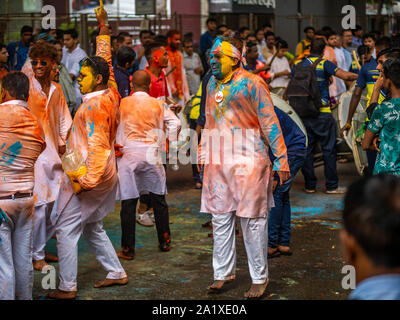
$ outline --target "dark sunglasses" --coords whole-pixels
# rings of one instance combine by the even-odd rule
[[[40,65],[43,66],[47,66],[48,64],[48,62],[44,60],[32,60],[31,63],[32,66],[37,66],[40,61]]]

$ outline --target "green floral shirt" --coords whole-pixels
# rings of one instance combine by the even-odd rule
[[[394,98],[377,106],[368,125],[369,130],[379,135],[381,140],[380,147],[381,152],[378,154],[373,173],[375,174],[384,173],[388,173],[400,176],[400,98]]]

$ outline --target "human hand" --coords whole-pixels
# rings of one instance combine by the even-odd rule
[[[59,146],[59,151],[58,151],[60,156],[62,156],[66,151],[66,145],[62,145],[64,146]]]
[[[381,140],[379,137],[380,136],[378,136],[374,138],[372,142],[373,149],[377,152],[379,153],[381,152],[379,148]]]
[[[374,90],[381,91],[383,87],[383,82],[384,80],[383,73],[380,73],[380,74],[374,85]]]
[[[194,69],[194,72],[199,75],[202,74],[203,70],[203,68],[201,67],[197,67],[199,68]]]
[[[96,18],[99,24],[100,25],[104,25],[108,24],[108,17],[107,13],[104,8],[103,2],[104,1],[100,0],[100,6],[96,8],[95,7]]]
[[[274,170],[273,175],[276,173],[278,174],[280,182],[280,186],[281,185],[286,182],[286,181],[290,179],[291,175],[290,172],[286,171],[275,171]]]
[[[278,181],[277,180],[273,180],[273,191],[274,193],[278,185]]]
[[[348,122],[341,128],[340,135],[343,140],[345,137],[345,135],[346,137],[348,133],[351,128],[351,124],[349,124]]]
[[[123,156],[123,152],[120,150],[124,147],[123,146],[118,144],[114,144],[115,156],[117,158],[119,158]]]

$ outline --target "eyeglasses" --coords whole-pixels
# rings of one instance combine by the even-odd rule
[[[47,66],[48,64],[48,62],[44,60],[32,60],[31,63],[32,66],[37,66],[39,63],[40,61],[40,65],[43,66]]]

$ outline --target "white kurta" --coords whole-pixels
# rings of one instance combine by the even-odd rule
[[[167,194],[165,171],[162,162],[163,141],[165,137],[164,132],[164,123],[171,141],[176,140],[177,132],[180,126],[180,121],[170,109],[166,103],[151,97],[146,92],[136,92],[130,97],[122,99],[120,107],[121,121],[118,130],[117,139],[117,143],[123,146],[123,156],[117,160],[118,167],[119,185],[117,196],[117,200],[125,200],[139,198],[140,194],[149,192],[160,195]]]

